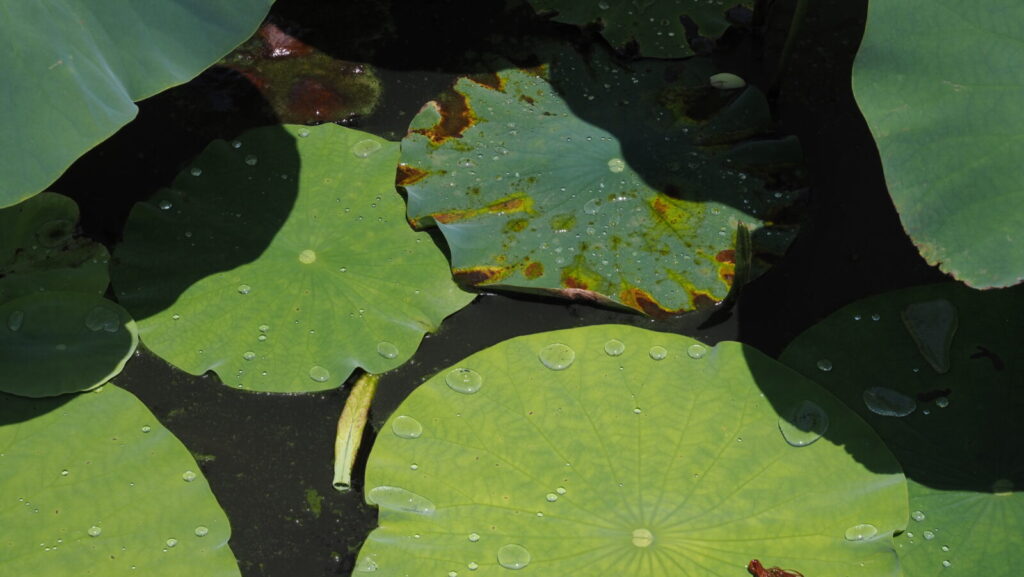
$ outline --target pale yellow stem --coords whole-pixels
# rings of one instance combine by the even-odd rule
[[[334,476],[333,483],[334,488],[340,491],[348,491],[351,487],[351,478],[353,466],[358,452],[368,416],[368,413],[380,376],[367,373],[358,378],[347,399],[338,422],[335,446]]]

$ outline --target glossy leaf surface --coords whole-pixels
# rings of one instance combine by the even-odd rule
[[[511,569],[537,575],[674,577],[680,575],[738,577],[753,558],[809,575],[900,576],[890,535],[906,525],[906,485],[894,459],[866,424],[820,387],[753,350],[729,341],[710,348],[686,337],[606,324],[510,339],[467,358],[418,387],[383,425],[370,456],[365,477],[367,500],[380,506],[379,524],[362,547],[355,575],[509,575]],[[789,408],[814,405],[828,423],[823,433],[796,447],[780,432],[787,427],[771,403]],[[847,448],[866,454],[870,468],[852,459]]]
[[[1024,333],[1018,321],[1024,311],[1024,292],[1020,288],[982,292],[953,283],[901,290],[865,299],[843,308],[799,336],[786,350],[780,359],[828,388],[873,425],[901,462],[909,482],[911,517],[907,531],[896,539],[907,577],[942,576],[1008,575],[1024,561],[1024,555],[1012,536],[1024,532],[1024,478],[1021,466],[1024,461],[1024,428],[1020,416],[1024,408],[1024,366],[1019,352]],[[952,329],[949,345],[923,349],[918,344],[922,327],[941,330],[932,341],[940,344]],[[939,372],[931,363],[935,349],[948,359],[948,372]],[[907,311],[930,312],[932,319],[908,317]],[[957,322],[950,324],[949,310]]]

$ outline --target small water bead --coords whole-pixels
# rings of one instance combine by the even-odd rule
[[[948,552],[950,549],[950,547],[946,545],[942,545],[941,550],[944,552]]]
[[[923,521],[926,517],[926,516],[923,512],[919,510],[916,510],[911,513],[911,518],[915,521],[919,521],[917,522]]]
[[[236,149],[238,149],[242,146],[242,142],[238,140],[235,140],[231,142],[231,146]]]
[[[24,311],[16,310],[12,311],[8,317],[7,325],[9,330],[13,332],[17,331],[22,327],[24,320]]]
[[[317,382],[325,382],[329,380],[330,376],[329,370],[319,365],[314,365],[309,371],[309,377],[313,380]]]
[[[695,359],[700,359],[704,357],[707,352],[707,348],[700,344],[694,344],[689,346],[687,350],[687,354],[690,358]]]
[[[632,544],[637,547],[644,548],[649,547],[654,541],[654,536],[652,532],[645,528],[637,528],[632,533]]]
[[[778,426],[781,433],[787,443],[795,447],[803,447],[811,444],[818,440],[827,431],[829,424],[829,417],[822,407],[811,401],[805,400],[791,409],[784,415],[779,418]]]
[[[499,549],[497,556],[498,564],[505,568],[512,570],[518,570],[527,566],[530,562],[532,557],[529,551],[523,546],[516,544],[506,544]]]
[[[554,493],[548,493],[545,497],[545,499],[549,502],[554,502],[558,500],[558,495]]]
[[[470,533],[468,536],[468,540],[471,542],[478,542],[480,539],[480,535],[474,532],[475,533]]]
[[[357,573],[366,573],[378,571],[378,565],[374,559],[368,556],[366,557],[360,557],[355,564],[353,570]]]
[[[310,249],[305,249],[299,253],[298,258],[299,261],[304,264],[311,264],[316,261],[317,257],[316,252]]]
[[[250,293],[252,289],[250,285],[245,284],[241,284],[237,286],[237,291],[239,294],[246,295]]]
[[[168,210],[172,208],[173,206],[171,202],[167,200],[163,200],[159,202],[158,207],[162,210]]]
[[[827,359],[821,359],[817,361],[816,365],[818,369],[824,372],[829,372],[833,369],[833,365],[831,361]]]
[[[934,539],[935,535],[933,531],[926,530],[922,532],[922,536],[923,536],[925,540],[930,540]]]
[[[195,528],[194,533],[197,537],[205,537],[209,532],[208,527],[199,525]]]
[[[872,321],[878,321],[881,319],[881,315],[878,313],[872,313],[870,317]]]
[[[186,482],[192,482],[197,478],[197,474],[194,471],[188,470],[183,473],[181,477]]]
[[[65,469],[60,472],[61,477],[62,476],[67,476],[69,475],[69,471]]]
[[[555,492],[560,495],[563,495],[567,493],[567,489],[563,487],[558,487]]]
[[[414,439],[418,438],[422,435],[423,429],[422,424],[414,418],[406,415],[402,415],[395,418],[392,422],[392,430],[395,435],[401,438],[408,439]]]
[[[175,321],[180,320],[181,316],[180,314],[172,314],[171,318]]]
[[[657,345],[652,347],[649,351],[649,355],[651,359],[656,360],[662,360],[666,358],[668,353],[667,348]]]
[[[457,577],[458,573],[457,572],[453,570],[454,571],[449,571],[447,575],[449,576],[447,577]]]
[[[263,342],[267,340],[267,335],[263,334],[259,334],[257,338],[258,341]]]
[[[940,408],[946,408],[949,404],[949,400],[948,398],[943,396],[944,397],[938,397],[935,401],[936,406]]]
[[[952,563],[948,560],[943,560],[941,564],[942,564],[942,566],[946,568],[951,567]]]
[[[118,313],[105,307],[99,306],[93,308],[87,315],[85,321],[86,327],[90,330],[96,332],[102,330],[106,332],[115,333],[120,327],[120,319]]]
[[[390,486],[379,486],[370,490],[366,495],[367,501],[383,508],[397,510],[426,515],[432,514],[436,508],[433,502],[426,498],[400,487]]]
[[[378,344],[376,349],[378,354],[382,357],[388,359],[395,359],[399,354],[399,350],[395,345],[389,342],[383,341]]]
[[[201,168],[197,167],[192,167],[190,170],[190,174],[195,177],[201,176],[203,172]]]
[[[859,524],[846,529],[844,536],[847,541],[861,541],[870,539],[874,537],[879,533],[876,527],[870,524]]]
[[[611,339],[605,343],[604,347],[604,351],[610,356],[618,356],[622,354],[625,350],[625,344],[617,339]]]
[[[141,427],[141,432],[143,433],[147,433],[151,432],[152,429],[151,428],[149,425],[145,425]]]
[[[99,537],[102,533],[102,529],[95,525],[88,528],[87,533],[90,537]]]
[[[620,173],[624,171],[626,166],[625,162],[620,158],[611,158],[607,163],[607,165],[610,171],[614,173]]]
[[[567,345],[560,343],[554,343],[546,346],[541,349],[538,356],[541,363],[546,367],[552,370],[564,370],[573,364],[575,357],[575,351]]]
[[[297,132],[298,136],[304,138],[309,136],[310,132],[311,131],[307,128],[300,128]]]
[[[891,389],[883,387],[871,387],[863,392],[863,400],[868,409],[878,415],[900,417],[906,416],[916,411],[916,402],[913,398]]]
[[[480,390],[484,378],[474,370],[466,368],[455,368],[448,372],[445,377],[446,384],[454,391],[465,394],[473,394]]]
[[[351,149],[352,154],[358,158],[367,158],[382,148],[382,146],[379,141],[370,139],[366,139],[356,142]]]
[[[173,538],[170,538],[165,541],[165,543],[168,548],[172,548],[176,546],[178,544],[178,540]]]
[[[245,351],[242,356],[244,360],[249,361],[253,360],[256,356],[256,353],[252,351]]]
[[[470,562],[467,564],[467,568],[472,571],[474,571],[478,569],[479,565],[475,562]]]
[[[258,162],[258,157],[250,154],[251,155],[246,155],[244,159],[245,164],[249,166],[255,166]]]

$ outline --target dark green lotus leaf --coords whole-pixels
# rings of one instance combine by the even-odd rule
[[[183,576],[234,577],[240,575],[228,543],[230,527],[209,486],[187,449],[131,394],[110,384],[89,393],[43,400],[0,395],[0,521],[0,574],[7,576],[73,577],[82,576],[127,577],[179,577]]]
[[[72,199],[53,193],[43,193],[13,207],[0,210],[0,303],[44,290],[57,290],[83,292],[103,295],[109,283],[108,266],[109,254],[104,246],[74,234],[79,215],[77,206]]]
[[[286,123],[309,124],[351,120],[355,117],[369,115],[377,106],[381,93],[380,81],[372,67],[366,64],[339,60],[303,42],[275,24],[269,22],[261,26],[258,33],[218,63],[246,76],[262,94],[280,122]]]
[[[249,131],[231,144],[216,140],[176,180],[173,187],[134,207],[117,253],[112,278],[120,300],[138,318],[140,337],[151,351],[192,375],[214,370],[226,384],[262,391],[292,392],[321,390],[338,386],[359,366],[374,374],[394,368],[412,356],[424,334],[474,298],[453,283],[446,260],[427,234],[413,231],[403,217],[404,204],[394,185],[398,145],[357,130],[327,124],[316,127],[267,127]]]
[[[599,0],[583,2],[572,0],[529,0],[536,10],[555,11],[555,20],[580,26],[596,25],[600,27],[602,35],[614,46],[621,51],[634,50],[643,56],[662,58],[680,58],[693,55],[682,20],[686,17],[696,23],[699,36],[712,39],[720,37],[730,25],[725,14],[738,5],[753,10],[753,0],[739,0],[727,2],[723,0],[663,0],[639,2],[635,1]]]
[[[354,573],[385,577],[411,575],[468,575],[488,577],[515,574],[551,576],[741,577],[752,559],[812,576],[897,577],[900,573],[891,535],[907,526],[906,484],[894,458],[865,423],[829,393],[784,366],[740,344],[727,342],[709,348],[687,337],[608,324],[514,338],[470,356],[417,388],[384,424],[368,460],[365,487],[368,502],[379,505],[379,524],[361,549]],[[797,416],[807,430],[798,430],[773,409],[773,403],[810,413]],[[870,468],[852,458],[848,449],[869,457]]]
[[[137,347],[138,339],[137,329],[130,315],[119,305],[94,294],[54,291],[47,291],[22,297],[0,304],[0,391],[31,397],[52,396],[89,389],[105,383],[120,372]]]
[[[799,195],[789,189],[765,186],[800,158],[794,140],[745,140],[765,132],[772,123],[763,94],[751,86],[741,91],[717,91],[707,81],[715,71],[706,60],[636,62],[625,69],[599,54],[587,62],[574,55],[560,55],[540,69],[507,69],[495,75],[460,78],[451,90],[420,110],[403,142],[399,183],[408,193],[410,219],[418,226],[438,225],[451,248],[453,271],[467,282],[527,291],[542,291],[621,304],[655,316],[691,310],[700,304],[720,301],[728,294],[734,280],[736,230],[741,224],[752,231],[755,273],[766,269],[765,255],[781,256],[795,232],[785,211]]]
[[[901,462],[908,478],[911,518],[907,531],[896,539],[907,577],[944,576],[1011,575],[1024,561],[1024,553],[1015,537],[1024,534],[1024,423],[1020,416],[1024,410],[1024,357],[1020,353],[1024,332],[1019,320],[1024,314],[1024,291],[1019,288],[982,292],[953,283],[901,290],[865,299],[843,308],[799,336],[783,353],[781,360],[826,386],[872,424]],[[934,346],[922,347],[920,342],[931,342]]]
[[[905,230],[928,262],[975,288],[1007,287],[1024,281],[1024,244],[1020,240],[1020,217],[1024,212],[1024,153],[1018,143],[1024,133],[1024,115],[1019,104],[1024,94],[1024,51],[1024,4],[1015,0],[987,0],[976,4],[936,3],[923,0],[871,0],[866,31],[854,64],[852,87],[878,147],[889,191]]]
[[[23,1],[0,0],[0,32],[6,57],[0,63],[0,126],[0,207],[10,206],[48,187],[78,157],[135,117],[137,109],[133,101],[143,99],[174,85],[188,81],[251,35],[268,11],[273,0],[172,0],[139,3],[133,0],[105,0],[99,3],[74,0]]]

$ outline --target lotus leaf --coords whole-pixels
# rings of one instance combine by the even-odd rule
[[[908,478],[911,514],[910,526],[896,541],[907,577],[1008,575],[1024,562],[1024,554],[1013,536],[1024,534],[1024,498],[1019,490],[1024,484],[1024,425],[1019,417],[1024,408],[1024,366],[1019,352],[1024,333],[1018,320],[1024,310],[1024,292],[1020,288],[980,292],[955,283],[911,288],[876,296],[846,306],[799,336],[783,353],[781,360],[827,387],[872,424],[900,460]],[[919,346],[922,341],[936,343],[931,347]]]
[[[754,2],[750,0],[726,2],[722,0],[661,0],[654,2],[626,2],[610,0],[582,2],[571,0],[529,0],[536,10],[556,10],[555,20],[581,26],[598,24],[604,37],[620,51],[635,45],[635,51],[644,56],[663,58],[678,58],[690,56],[694,54],[687,40],[687,34],[683,24],[684,18],[692,20],[701,36],[714,39],[722,35],[729,26],[726,16],[728,10],[738,5],[752,9]]]
[[[41,1],[1,0],[0,37],[4,39],[5,57],[0,65],[0,102],[4,103],[0,118],[4,129],[0,135],[0,207],[10,206],[46,188],[79,156],[114,133],[138,113],[134,102],[191,79],[250,35],[267,13],[274,0],[176,0],[141,3],[130,0],[87,2],[80,0],[49,0]]]
[[[473,298],[452,282],[446,260],[427,234],[412,231],[403,217],[403,203],[393,184],[399,146],[366,133],[330,124],[314,127],[269,127],[252,130],[233,142],[215,141],[176,180],[172,188],[158,192],[151,200],[135,205],[126,227],[124,243],[117,248],[113,278],[120,300],[138,319],[141,339],[152,352],[193,375],[214,369],[226,384],[262,391],[291,392],[321,390],[338,386],[357,366],[375,374],[394,368],[412,356],[424,334]]]
[[[539,575],[675,577],[681,575],[740,577],[751,559],[811,576],[900,576],[891,535],[907,524],[906,486],[896,461],[868,426],[829,393],[773,360],[739,343],[724,342],[710,348],[688,337],[617,325],[602,325],[513,338],[469,357],[418,387],[389,418],[377,438],[366,468],[366,500],[379,506],[379,523],[360,551],[355,574],[396,575],[508,575],[507,569]],[[771,403],[787,407],[782,419]],[[850,451],[861,453],[862,463],[851,458]]]
[[[777,178],[782,164],[793,164],[800,156],[794,140],[743,142],[746,137],[765,132],[771,121],[765,97],[753,87],[740,91],[718,91],[707,82],[714,69],[702,59],[683,62],[643,61],[623,68],[599,53],[587,62],[572,54],[557,56],[540,69],[508,69],[491,76],[462,77],[451,90],[420,110],[403,141],[399,183],[408,193],[410,219],[418,226],[437,225],[450,245],[454,272],[470,283],[614,302],[656,316],[684,311],[724,299],[732,286],[736,265],[735,235],[740,225],[751,229],[758,272],[765,269],[765,255],[779,256],[795,233],[784,212],[798,196],[790,190],[768,189],[763,179]]]
[[[0,303],[43,290],[75,291],[103,295],[109,282],[108,265],[109,256],[105,247],[74,234],[79,215],[77,206],[72,199],[53,193],[43,193],[15,206],[0,210]]]
[[[1018,105],[1024,92],[1024,70],[1020,66],[1024,36],[1024,4],[1013,0],[988,0],[982,3],[946,2],[939,4],[922,0],[871,0],[866,31],[855,61],[852,81],[857,102],[866,119],[879,150],[888,188],[906,231],[927,261],[975,288],[1007,287],[1024,281],[1024,243],[1020,242],[1020,215],[1024,213],[1024,157],[1018,143],[1024,130],[1024,118]]]
[[[183,445],[131,394],[110,384],[91,392],[51,399],[27,399],[0,394],[0,494],[5,502],[0,512],[0,575],[60,577],[88,575],[178,577],[185,575],[228,577],[240,575],[227,543],[231,532],[227,518],[218,505],[202,473]]]
[[[134,321],[122,307],[97,295],[69,292],[47,291],[22,297],[0,304],[0,391],[31,397],[51,396],[93,388],[106,382],[120,372],[137,347],[138,335]]]

